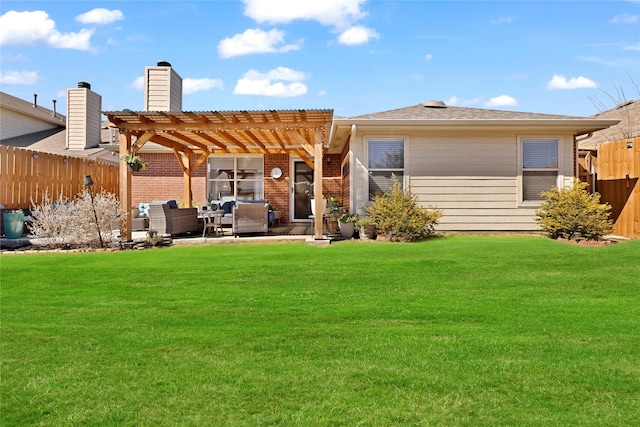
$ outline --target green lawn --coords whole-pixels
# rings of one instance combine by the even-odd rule
[[[216,425],[384,426],[393,425],[498,426],[640,426],[640,240],[603,247],[582,247],[538,237],[454,236],[410,244],[374,242],[341,242],[324,248],[298,243],[213,245],[102,253],[0,255],[0,426],[69,426],[212,426]]]

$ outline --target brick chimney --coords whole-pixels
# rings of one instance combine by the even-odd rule
[[[182,111],[182,78],[171,66],[171,64],[165,61],[159,61],[156,66],[149,66],[145,67],[144,82],[144,111]]]
[[[83,150],[89,148],[97,147],[101,141],[101,119],[102,113],[101,96],[91,90],[91,84],[84,82],[78,82],[78,88],[68,88],[66,92],[67,108],[67,117],[66,148],[70,150]]]

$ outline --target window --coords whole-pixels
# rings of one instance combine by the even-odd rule
[[[259,200],[263,199],[264,170],[262,157],[210,157],[208,165],[209,200]]]
[[[538,201],[542,200],[540,193],[548,190],[557,184],[558,170],[558,139],[552,138],[524,138],[522,141],[522,191],[523,201]]]
[[[369,198],[371,199],[375,194],[387,191],[391,186],[391,177],[393,173],[402,184],[404,173],[404,139],[368,139],[368,160],[369,182]]]

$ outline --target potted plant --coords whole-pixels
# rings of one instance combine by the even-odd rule
[[[137,155],[133,154],[128,154],[122,157],[127,164],[127,166],[130,171],[136,172],[141,170],[145,170],[148,165],[142,158]]]
[[[374,238],[375,230],[376,225],[370,217],[360,217],[356,222],[356,227],[359,231],[360,238],[364,240]]]
[[[351,214],[352,213],[345,213],[340,216],[338,220],[340,232],[341,236],[346,239],[350,239],[353,237],[355,229],[355,225],[359,218],[359,215],[355,213]]]
[[[8,212],[3,213],[3,223],[5,234],[8,239],[19,239],[22,235],[24,231],[24,214],[23,210],[18,209],[16,210],[12,210]]]

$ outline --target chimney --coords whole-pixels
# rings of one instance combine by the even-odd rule
[[[97,147],[101,141],[101,119],[102,115],[101,96],[91,90],[91,84],[84,82],[78,82],[78,88],[68,88],[66,93],[67,103],[67,117],[66,148],[70,150],[83,150],[89,148]]]
[[[182,77],[172,68],[170,63],[165,61],[158,61],[156,66],[149,66],[145,67],[144,82],[144,111],[182,111]]]

